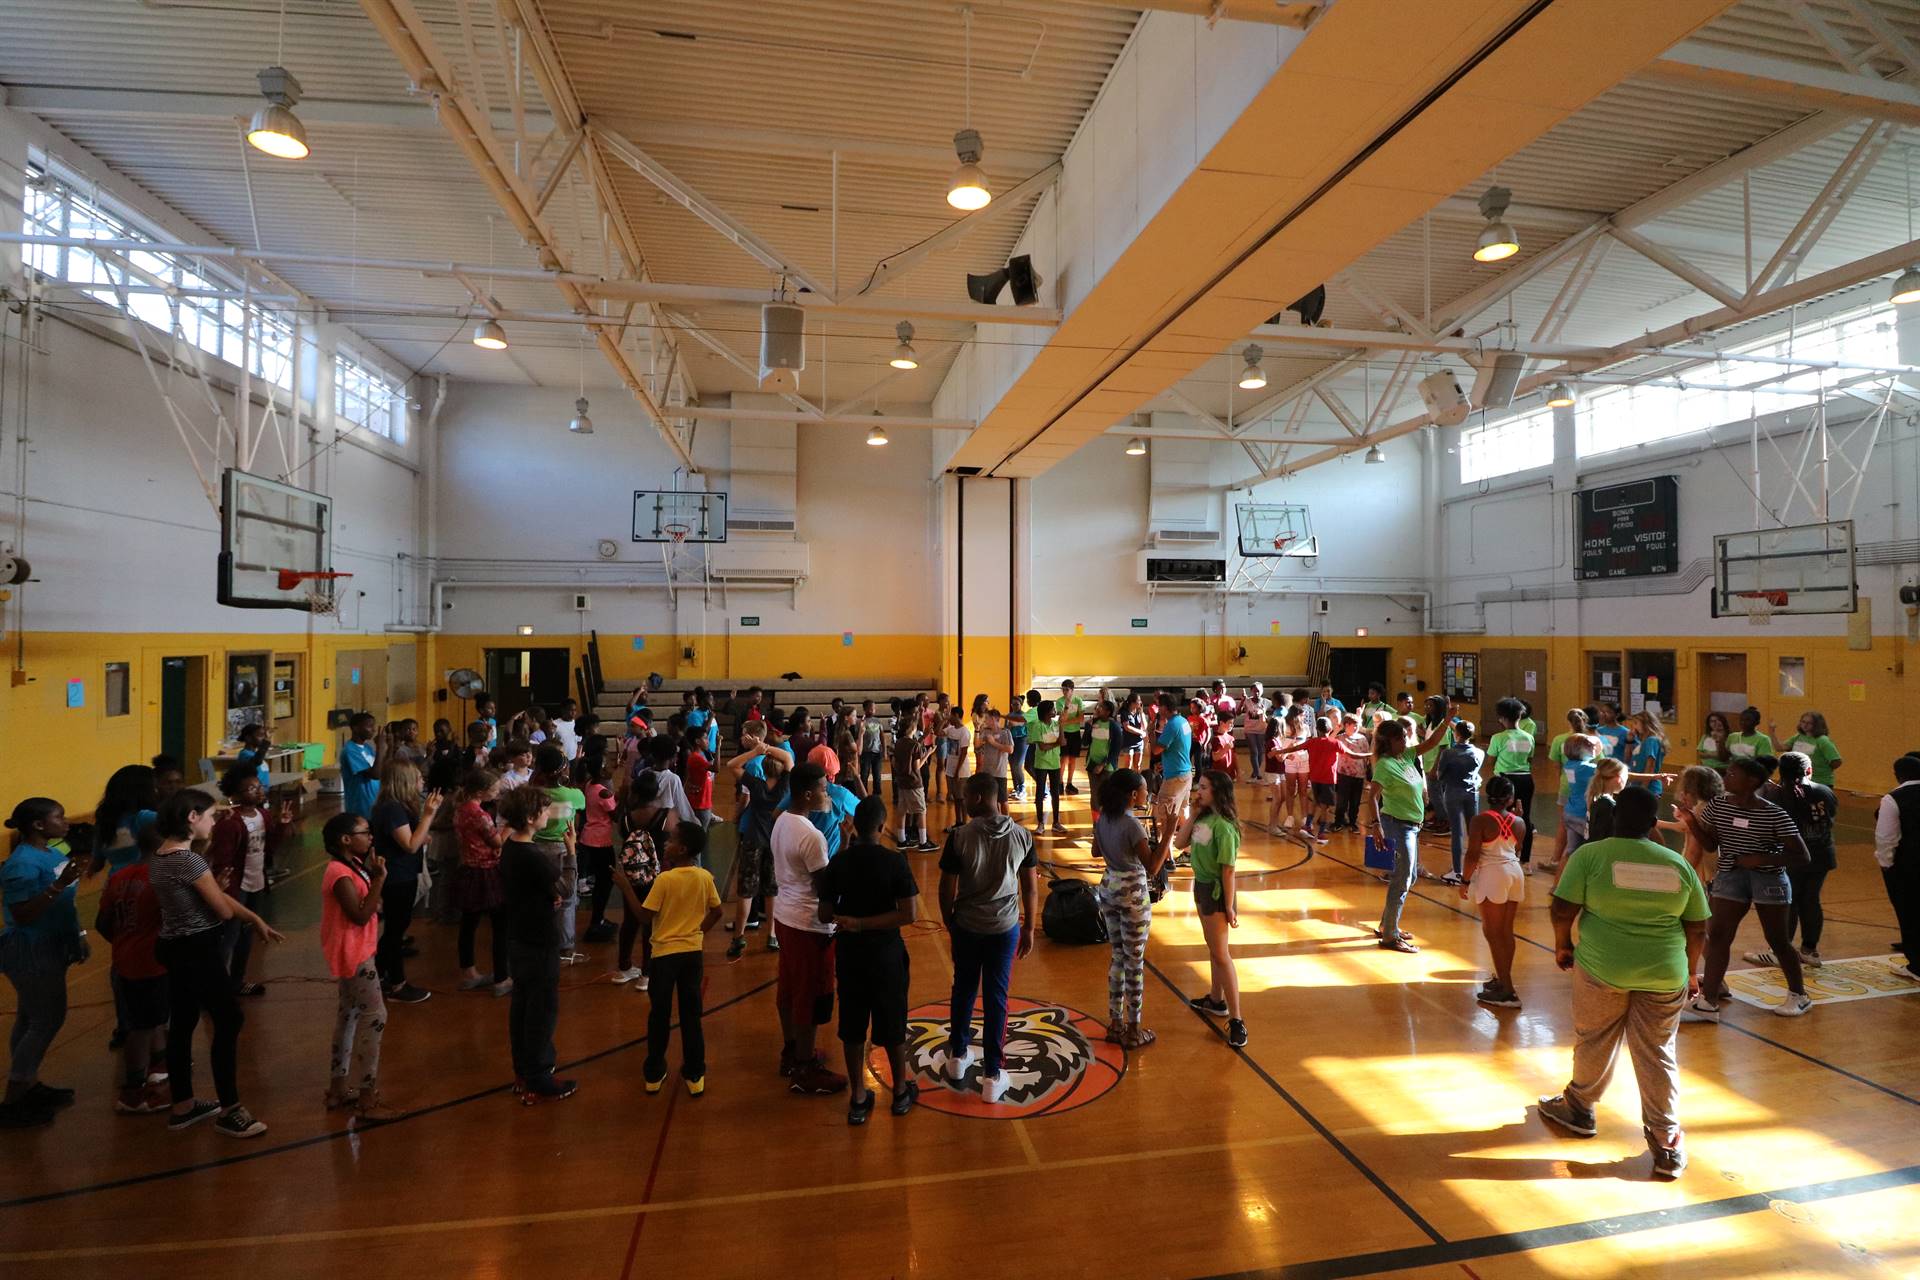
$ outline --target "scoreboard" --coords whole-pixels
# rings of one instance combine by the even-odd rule
[[[1645,576],[1676,573],[1678,566],[1678,477],[1668,475],[1580,491],[1575,494],[1579,552],[1575,576],[1582,580]]]

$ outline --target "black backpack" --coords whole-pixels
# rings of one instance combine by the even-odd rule
[[[1108,942],[1109,936],[1100,909],[1094,886],[1080,879],[1054,877],[1049,881],[1047,898],[1042,910],[1042,929],[1050,940],[1069,945],[1087,945]]]

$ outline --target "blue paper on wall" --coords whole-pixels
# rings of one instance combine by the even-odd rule
[[[66,705],[70,708],[80,708],[84,706],[84,681],[76,679],[67,681]]]
[[[632,649],[636,651],[641,651],[645,649],[645,638],[642,636],[634,636],[632,639]]]
[[[350,669],[350,680],[352,685],[360,685],[362,678],[362,671],[360,667],[354,667]]]
[[[842,641],[843,647],[852,647],[854,640],[854,636],[852,632],[843,632]]]

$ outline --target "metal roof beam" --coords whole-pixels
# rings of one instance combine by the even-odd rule
[[[996,198],[987,206],[959,219],[913,246],[882,259],[873,269],[866,282],[856,292],[864,295],[884,284],[896,274],[949,244],[978,229],[994,219],[1018,208],[1026,198],[1044,190],[1059,178],[1063,165],[1056,161]]]
[[[1162,11],[1206,18],[1209,26],[1221,20],[1301,28],[1308,27],[1323,9],[1327,0],[1069,0],[1087,7]]]
[[[1683,41],[1647,67],[1643,73],[1665,81],[1707,86],[1723,91],[1819,110],[1843,111],[1853,115],[1920,125],[1920,89],[1852,71],[1833,70],[1782,58],[1734,51],[1694,41]]]

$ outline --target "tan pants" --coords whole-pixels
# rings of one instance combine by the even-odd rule
[[[1614,989],[1576,965],[1573,1006],[1576,1039],[1572,1076],[1565,1090],[1565,1097],[1581,1110],[1592,1112],[1611,1081],[1623,1038],[1631,1056],[1641,1098],[1643,1124],[1651,1140],[1663,1146],[1677,1146],[1682,1134],[1677,1116],[1678,1072],[1675,1051],[1678,1024],[1686,993],[1683,989],[1668,994]]]

